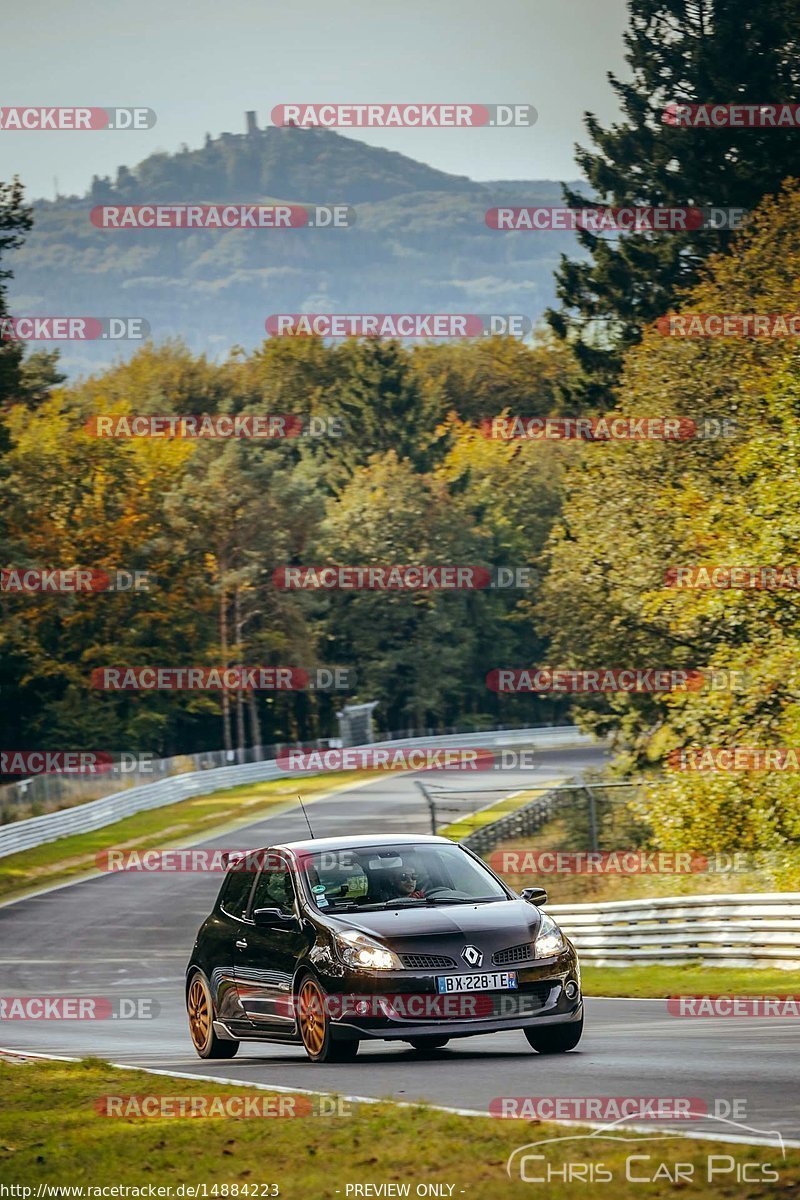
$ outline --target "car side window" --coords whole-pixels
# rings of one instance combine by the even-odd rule
[[[253,871],[243,864],[238,867],[232,867],[224,884],[220,899],[220,905],[223,911],[236,918],[242,918],[245,913],[250,892],[253,882]]]
[[[294,890],[291,873],[286,863],[265,866],[258,878],[250,907],[251,913],[259,908],[278,908],[282,913],[291,914],[294,910]]]

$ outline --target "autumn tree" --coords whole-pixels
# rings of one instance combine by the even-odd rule
[[[680,416],[696,423],[701,435],[678,440],[586,444],[566,480],[567,500],[550,544],[550,568],[538,612],[552,638],[558,665],[583,668],[625,666],[738,670],[744,686],[656,695],[615,694],[587,701],[581,719],[598,732],[613,733],[631,748],[628,762],[663,769],[669,751],[692,745],[793,745],[798,735],[798,627],[794,593],[784,590],[683,590],[668,586],[667,571],[682,565],[769,565],[797,562],[800,502],[797,470],[800,360],[792,338],[668,338],[654,325],[626,359],[620,390],[619,413],[630,416]],[[664,848],[700,850],[704,847],[780,849],[799,834],[796,787],[790,777],[775,775],[696,776],[686,773],[668,777],[645,809]],[[782,313],[794,311],[800,248],[800,190],[793,186],[762,204],[731,253],[712,259],[709,276],[692,291],[682,312]]]

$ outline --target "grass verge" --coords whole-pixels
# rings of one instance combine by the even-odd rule
[[[797,977],[795,972],[770,968],[718,968],[699,965],[668,965],[621,967],[599,967],[583,965],[581,969],[582,987],[585,995],[592,996],[643,998],[664,998],[677,995],[771,995],[793,993],[798,989],[791,984]]]
[[[106,1118],[95,1112],[95,1102],[104,1095],[252,1095],[254,1090],[120,1071],[91,1058],[80,1063],[0,1062],[0,1165],[5,1183],[29,1186],[34,1197],[39,1183],[72,1187],[206,1185],[206,1196],[275,1196],[259,1185],[277,1184],[282,1200],[347,1200],[347,1184],[407,1184],[412,1197],[420,1184],[453,1185],[435,1194],[477,1200],[496,1200],[497,1196],[531,1197],[531,1183],[506,1176],[506,1162],[511,1151],[539,1139],[576,1135],[580,1131],[537,1122],[462,1117],[418,1107],[398,1108],[390,1103],[359,1106],[350,1116],[294,1118]],[[614,1200],[646,1196],[651,1200],[664,1200],[675,1192],[671,1174],[679,1162],[693,1177],[682,1185],[682,1195],[719,1198],[755,1194],[762,1200],[794,1195],[800,1184],[800,1151],[788,1150],[784,1161],[778,1149],[716,1145],[675,1136],[661,1142],[567,1141],[539,1149],[547,1161],[528,1166],[534,1174],[575,1163],[585,1171],[600,1164],[612,1175]],[[769,1163],[779,1179],[740,1189],[732,1166],[709,1183],[709,1155],[750,1163],[751,1178]],[[557,1176],[545,1189],[548,1200],[561,1200],[588,1193],[585,1182],[566,1182]],[[647,1184],[626,1181],[626,1160],[632,1155],[648,1155],[635,1163],[635,1174],[661,1177]]]
[[[306,799],[379,777],[377,772],[344,772],[305,777],[301,780],[283,779],[241,786],[187,799],[168,806],[139,813],[92,832],[59,839],[20,853],[0,858],[0,901],[21,895],[40,887],[60,883],[94,870],[96,855],[106,849],[144,850],[159,847],[176,847],[190,839],[195,842],[205,835],[210,839],[217,832],[256,821],[295,802],[298,791]]]

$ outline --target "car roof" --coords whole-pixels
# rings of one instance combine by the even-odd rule
[[[294,853],[312,853],[340,849],[354,849],[384,845],[393,846],[410,845],[423,843],[455,845],[449,838],[431,835],[384,835],[343,836],[308,839],[277,844],[262,849],[287,850]]]

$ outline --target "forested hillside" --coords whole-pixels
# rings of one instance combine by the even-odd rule
[[[209,139],[202,149],[153,154],[136,167],[121,165],[114,180],[95,178],[88,193],[35,204],[36,235],[13,258],[15,277],[9,294],[15,314],[47,313],[133,315],[147,319],[155,340],[180,335],[193,351],[220,356],[236,343],[252,350],[263,339],[265,317],[276,312],[428,312],[521,313],[535,321],[554,298],[553,275],[561,251],[575,248],[572,234],[502,234],[485,226],[485,211],[496,203],[559,204],[560,185],[552,180],[483,185],[436,170],[407,157],[324,130],[271,128]],[[356,211],[356,225],[346,229],[188,231],[182,230],[105,231],[92,226],[88,214],[97,203],[253,201],[350,204]],[[62,362],[70,374],[85,373],[135,349],[133,342],[66,344],[62,348]]]

